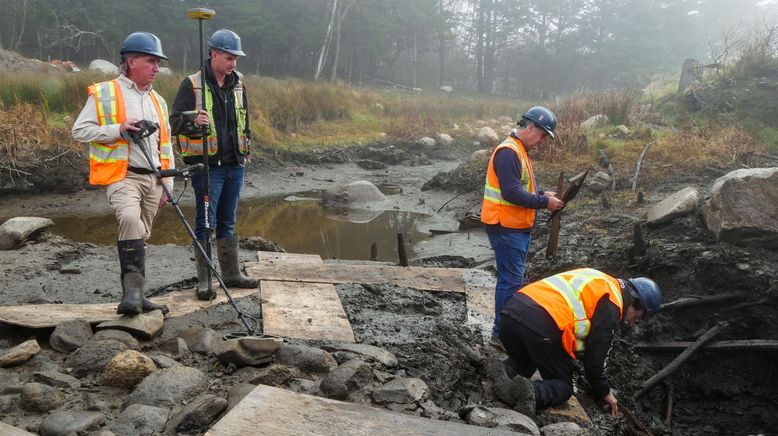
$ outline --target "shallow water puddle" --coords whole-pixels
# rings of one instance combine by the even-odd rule
[[[323,258],[354,259],[370,259],[371,243],[377,243],[378,260],[397,262],[397,233],[403,233],[406,244],[410,245],[429,236],[416,230],[415,224],[424,214],[393,211],[372,211],[343,208],[325,208],[316,200],[287,201],[278,198],[243,201],[239,204],[237,231],[242,237],[257,236],[279,243],[289,252],[317,254]],[[76,241],[107,245],[115,245],[117,224],[113,213],[99,216],[69,216],[54,218],[55,224],[53,232]],[[190,240],[184,227],[172,207],[168,206],[161,210],[155,221],[149,243],[156,245],[170,243],[178,245],[188,245]],[[190,225],[194,226],[194,206],[181,207]]]

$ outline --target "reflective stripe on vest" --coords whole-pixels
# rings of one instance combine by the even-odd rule
[[[608,294],[610,300],[619,307],[620,313],[623,309],[623,302],[621,290],[615,279],[599,271],[588,268],[583,268],[561,273],[547,278],[520,290],[546,309],[563,332],[562,342],[566,352],[575,358],[575,352],[585,351],[585,341],[591,331],[591,318],[597,303],[603,295]],[[567,311],[560,307],[561,302],[551,297],[547,292],[555,292],[565,302]],[[585,290],[589,292],[584,296]]]
[[[129,158],[129,151],[128,142],[122,138],[111,144],[95,143],[89,143],[90,176],[89,180],[91,185],[107,185],[123,179],[126,175]],[[107,125],[120,124],[126,121],[126,115],[123,94],[117,79],[91,85],[88,89],[88,94],[93,96],[96,105],[97,119],[98,124],[102,126]],[[165,102],[153,89],[150,93],[160,123],[159,138],[160,163],[163,170],[169,168],[173,155],[167,124],[168,113]]]
[[[481,217],[483,222],[487,224],[499,224],[504,227],[520,229],[528,229],[534,226],[536,211],[511,203],[503,198],[494,167],[494,159],[498,151],[503,148],[509,148],[517,154],[521,168],[520,180],[524,189],[531,194],[536,194],[534,175],[531,162],[521,142],[513,137],[509,137],[495,148],[490,158],[485,182]]]
[[[218,138],[213,117],[213,100],[211,92],[205,92],[206,98],[205,106],[202,103],[202,93],[201,76],[199,72],[188,76],[192,84],[195,97],[195,108],[200,108],[205,107],[208,114],[211,128],[207,137],[208,151],[209,156],[215,155],[218,151]],[[247,110],[243,105],[243,85],[240,79],[232,91],[234,95],[237,126],[238,150],[240,154],[246,155],[249,153],[248,146],[248,139],[246,133],[246,128]],[[191,156],[201,156],[203,148],[203,138],[190,138],[184,135],[177,135],[178,142],[182,156],[186,157]]]

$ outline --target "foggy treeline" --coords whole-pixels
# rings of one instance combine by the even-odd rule
[[[773,26],[778,0],[231,0],[207,2],[188,0],[0,0],[0,46],[43,60],[71,60],[85,67],[95,57],[118,62],[120,41],[131,31],[151,31],[161,38],[171,69],[190,71],[198,66],[198,24],[184,13],[195,6],[216,9],[216,18],[205,22],[206,38],[218,28],[228,28],[240,34],[247,57],[239,61],[239,69],[248,74],[365,83],[381,80],[412,87],[447,85],[488,94],[541,98],[574,90],[633,85],[660,71],[677,71],[685,58],[694,57],[705,63],[725,60],[733,40],[754,25]]]

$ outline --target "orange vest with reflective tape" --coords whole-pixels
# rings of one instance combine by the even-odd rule
[[[528,285],[517,291],[529,297],[548,312],[562,332],[562,341],[563,347],[568,354],[575,359],[575,353],[585,349],[585,342],[590,330],[591,325],[590,321],[599,300],[605,295],[619,308],[620,316],[622,316],[623,304],[621,285],[617,279],[592,268],[582,268],[561,273]]]
[[[90,169],[89,182],[93,185],[107,185],[123,179],[126,175],[129,161],[129,143],[121,138],[111,144],[97,143],[93,142],[89,144],[89,155]],[[87,91],[94,99],[96,107],[98,124],[102,126],[123,123],[126,119],[126,115],[122,90],[117,80],[113,80],[90,85]],[[152,89],[150,95],[156,111],[160,126],[159,131],[159,148],[161,169],[169,169],[173,154],[168,127],[168,113],[165,101]]]
[[[512,150],[518,155],[521,167],[520,177],[522,185],[526,191],[532,194],[536,194],[536,187],[531,162],[521,141],[511,136],[496,147],[491,156],[487,170],[481,214],[481,221],[486,224],[498,224],[504,227],[518,229],[530,229],[534,226],[536,213],[535,209],[526,208],[509,202],[502,197],[498,178],[494,170],[494,158],[499,149],[508,148]]]

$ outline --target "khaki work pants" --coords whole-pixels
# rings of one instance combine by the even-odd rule
[[[146,239],[150,237],[152,225],[158,210],[160,201],[164,192],[161,185],[153,174],[144,175],[128,172],[125,178],[108,186],[106,193],[109,202],[115,213],[118,223],[118,241]]]

